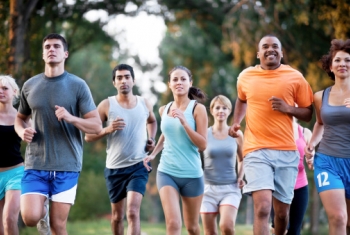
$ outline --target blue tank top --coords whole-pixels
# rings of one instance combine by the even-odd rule
[[[237,144],[236,139],[229,136],[224,139],[217,139],[213,136],[212,131],[212,127],[208,127],[208,136],[207,140],[208,142],[207,147],[204,152],[204,176],[206,184],[217,185],[224,185],[233,184],[237,182],[237,177],[235,168],[236,164],[237,150]]]
[[[324,132],[319,147],[317,151],[318,152],[331,156],[345,158],[350,158],[350,117],[350,108],[348,108],[344,105],[336,106],[332,106],[328,103],[331,87],[329,87],[324,90],[324,94],[322,100],[322,104],[320,112],[324,127]]]
[[[162,114],[161,127],[161,131],[165,138],[164,145],[159,163],[158,170],[164,173],[181,178],[198,178],[203,175],[203,171],[201,167],[201,161],[197,146],[194,145],[188,136],[184,128],[178,118],[175,118],[168,116],[168,111],[172,103],[167,104]],[[196,129],[196,124],[193,115],[193,109],[196,102],[195,100],[191,100],[184,112],[185,119],[190,127],[194,130]]]

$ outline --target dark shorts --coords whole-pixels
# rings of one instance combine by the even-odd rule
[[[198,178],[183,178],[175,177],[173,176],[160,171],[157,171],[157,186],[158,190],[165,186],[170,186],[174,188],[178,191],[181,196],[188,197],[196,197],[202,195],[204,192],[204,180],[203,176],[202,176]]]
[[[104,172],[104,176],[106,180],[106,184],[108,191],[111,204],[112,203],[116,203],[120,201],[126,197],[128,191],[132,191],[137,192],[144,195],[146,189],[146,185],[148,180],[148,175],[149,173],[144,166],[142,161],[138,163],[129,167],[113,169],[105,168]]]

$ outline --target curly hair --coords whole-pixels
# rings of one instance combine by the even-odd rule
[[[340,39],[333,39],[331,42],[331,46],[329,51],[327,55],[323,55],[321,59],[319,60],[321,61],[323,70],[325,71],[332,80],[335,80],[335,76],[333,72],[332,72],[330,68],[332,64],[332,61],[337,52],[342,51],[347,53],[350,54],[350,39],[348,39],[344,41]]]

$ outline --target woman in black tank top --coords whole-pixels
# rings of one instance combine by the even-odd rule
[[[20,153],[20,146],[21,140],[15,131],[14,126],[17,111],[13,106],[13,101],[15,97],[18,97],[19,89],[14,79],[9,76],[0,75],[0,147],[1,151],[0,164],[0,213],[2,213],[2,221],[0,221],[0,231],[2,231],[6,234],[12,234],[17,235],[19,234],[17,222],[20,209],[20,203],[21,181],[24,169],[23,164],[23,159]]]

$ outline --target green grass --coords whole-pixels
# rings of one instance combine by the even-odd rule
[[[101,219],[99,220],[89,221],[69,222],[67,225],[68,234],[73,235],[111,235],[110,221],[105,219]],[[151,223],[141,222],[141,231],[142,231],[141,235],[165,235],[165,224],[155,224]],[[253,235],[252,229],[252,225],[236,225],[236,235]],[[20,231],[20,235],[38,235],[36,228],[25,228]],[[327,229],[323,228],[318,235],[327,235]],[[182,229],[182,235],[187,235],[185,228]],[[300,234],[304,235],[309,234],[305,231]],[[127,227],[126,223],[124,227]]]

